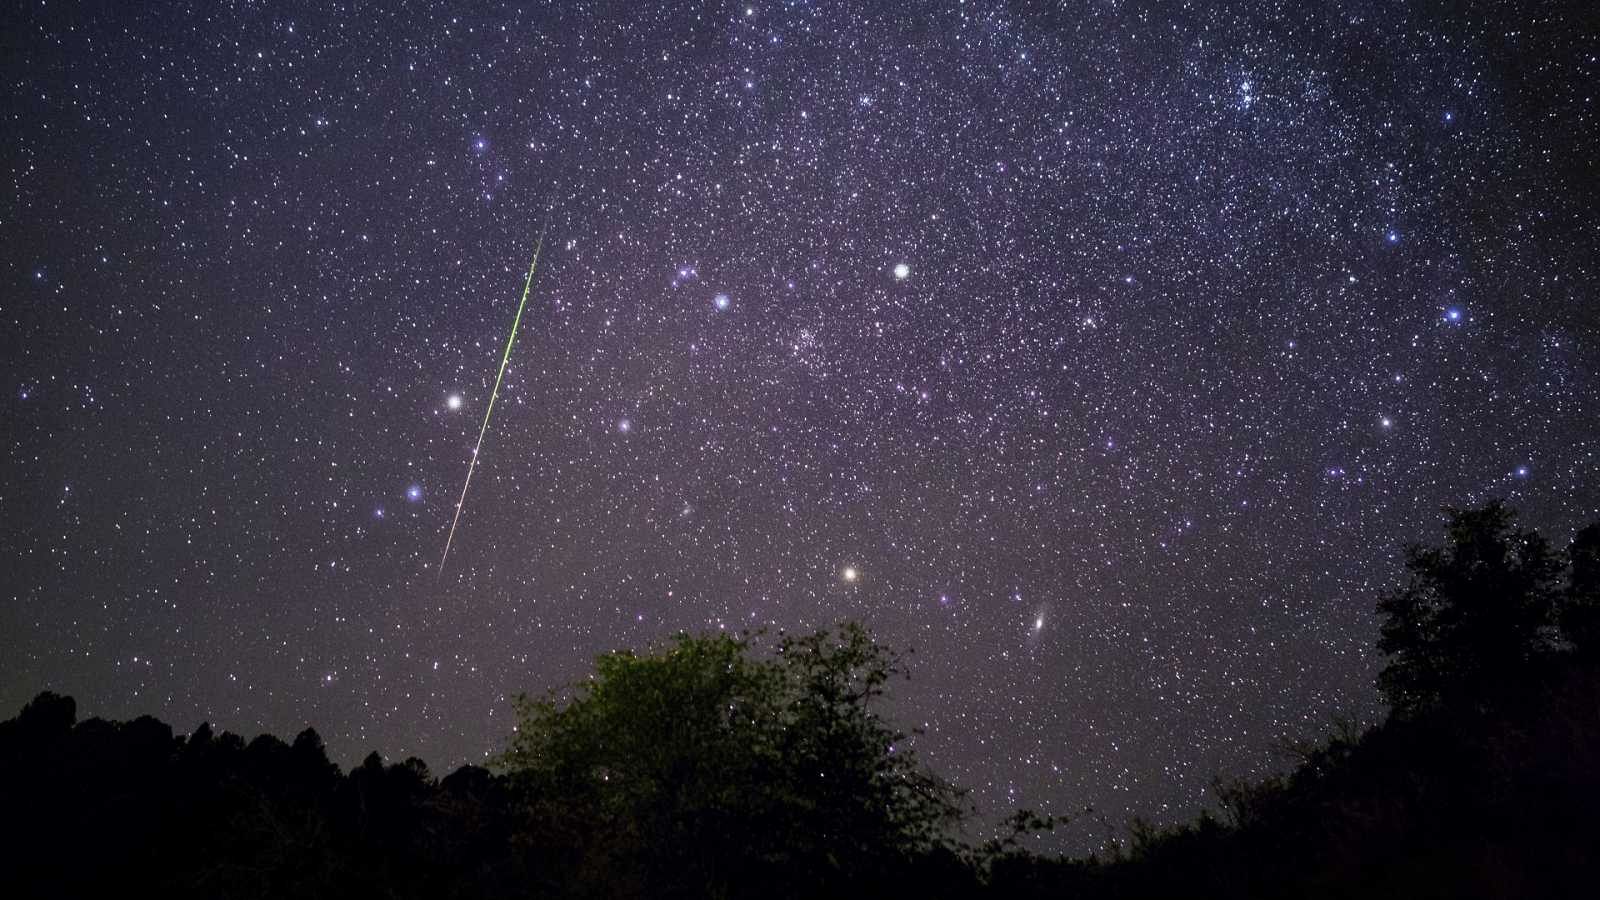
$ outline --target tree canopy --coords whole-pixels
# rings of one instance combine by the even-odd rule
[[[856,624],[799,637],[781,636],[770,654],[758,656],[756,635],[684,635],[653,653],[617,652],[598,658],[594,676],[567,697],[518,698],[518,727],[496,766],[519,783],[535,808],[557,806],[586,811],[577,830],[547,837],[572,841],[574,853],[600,853],[613,891],[619,872],[629,873],[636,889],[651,895],[729,896],[741,886],[769,883],[772,872],[785,872],[789,890],[803,893],[844,878],[876,877],[888,865],[943,848],[962,813],[958,791],[931,773],[874,707],[900,662]],[[795,873],[808,873],[814,884],[794,884]]]
[[[1444,546],[1410,546],[1406,551],[1407,584],[1382,596],[1377,606],[1383,618],[1378,647],[1388,660],[1378,679],[1380,689],[1395,711],[1406,714],[1461,697],[1474,696],[1523,674],[1562,645],[1557,623],[1562,601],[1561,580],[1566,560],[1538,532],[1517,527],[1514,513],[1499,501],[1474,509],[1449,509]]]
[[[1408,579],[1381,597],[1382,688],[1394,712],[1371,729],[1345,728],[1324,741],[1297,742],[1291,770],[1254,781],[1219,782],[1220,813],[1183,826],[1134,824],[1128,836],[1083,859],[1028,852],[1022,840],[1054,821],[1022,811],[1011,818],[1012,836],[971,847],[959,838],[963,796],[926,767],[880,709],[901,659],[855,624],[801,636],[685,634],[654,650],[602,655],[591,677],[561,693],[517,699],[518,725],[492,771],[468,765],[440,780],[417,758],[389,764],[374,752],[347,774],[329,760],[321,738],[308,728],[289,743],[267,734],[247,741],[203,724],[187,737],[149,716],[127,722],[79,721],[73,700],[46,691],[0,726],[0,872],[8,897],[160,893],[180,897],[763,897],[1126,897],[1589,896],[1600,879],[1600,826],[1593,815],[1600,798],[1600,523],[1582,529],[1563,552],[1496,504],[1449,512],[1442,544],[1406,550]]]

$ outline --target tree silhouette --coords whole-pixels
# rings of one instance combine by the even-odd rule
[[[1034,854],[1023,843],[1062,819],[1018,812],[1008,835],[972,847],[951,836],[964,813],[959,792],[919,763],[910,741],[876,711],[900,660],[855,624],[800,637],[682,636],[655,652],[608,654],[569,695],[518,699],[518,727],[494,771],[468,766],[438,781],[417,758],[391,764],[374,752],[347,774],[329,760],[321,736],[306,728],[290,744],[268,734],[249,741],[203,724],[186,737],[153,718],[78,721],[72,699],[43,692],[0,728],[0,893],[7,897],[142,895],[185,897],[764,897],[882,896],[1044,898],[1450,896],[1592,896],[1600,872],[1600,632],[1600,523],[1584,528],[1562,554],[1498,504],[1449,512],[1443,545],[1407,549],[1407,582],[1382,596],[1382,687],[1393,713],[1366,731],[1347,724],[1319,742],[1288,742],[1292,769],[1256,781],[1218,780],[1221,813],[1183,824],[1135,822],[1125,840],[1083,860]]]
[[[1531,664],[1557,648],[1555,629],[1562,559],[1537,532],[1516,527],[1515,514],[1498,501],[1478,509],[1449,509],[1444,547],[1411,546],[1405,551],[1409,580],[1402,588],[1382,596],[1377,606],[1383,617],[1378,647],[1389,659],[1378,679],[1380,689],[1397,714],[1411,714],[1457,698],[1472,697],[1527,672]]]
[[[497,765],[522,785],[538,820],[563,819],[568,830],[543,839],[565,841],[575,858],[602,861],[604,893],[636,893],[654,896],[725,896],[754,892],[772,895],[774,872],[784,872],[783,891],[812,894],[824,884],[882,876],[884,867],[936,849],[962,812],[956,790],[927,771],[872,706],[898,668],[898,659],[855,624],[798,638],[782,637],[770,657],[756,658],[750,637],[683,635],[665,649],[652,654],[612,653],[597,660],[596,673],[567,700],[518,698],[519,727]]]
[[[1588,658],[1600,657],[1600,522],[1587,526],[1579,531],[1569,549],[1570,578],[1561,614],[1561,625],[1565,636],[1579,654]]]

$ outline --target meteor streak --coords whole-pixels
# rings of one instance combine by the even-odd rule
[[[532,281],[548,226],[548,220],[545,229],[541,231],[519,304],[514,318],[495,382],[466,475],[439,566],[439,577],[442,577],[470,483],[489,423],[519,327],[521,318],[528,299]]]

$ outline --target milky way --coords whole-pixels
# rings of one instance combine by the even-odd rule
[[[312,723],[347,765],[371,749],[448,769],[503,745],[513,695],[582,677],[596,652],[649,645],[680,629],[805,629],[852,617],[913,655],[893,709],[928,759],[992,814],[1016,806],[1173,820],[1203,806],[1211,778],[1279,766],[1274,742],[1377,715],[1374,601],[1399,576],[1399,544],[1436,535],[1442,506],[1504,497],[1559,541],[1600,512],[1600,336],[1597,332],[1600,28],[1594,3],[1063,3],[548,4],[378,4],[344,15],[274,3],[11,4],[0,27],[5,191],[1,214],[0,708],[8,715],[45,687],[75,695],[86,713],[288,735]],[[531,246],[548,212],[550,237],[448,570],[435,569]]]

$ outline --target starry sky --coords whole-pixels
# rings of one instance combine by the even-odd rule
[[[913,655],[893,709],[927,759],[992,815],[1016,806],[1172,821],[1202,808],[1213,776],[1267,771],[1277,739],[1318,734],[1335,715],[1373,721],[1377,592],[1400,577],[1400,544],[1438,535],[1441,506],[1504,497],[1559,542],[1600,513],[1600,222],[1600,14],[1591,2],[839,3],[16,3],[0,11],[0,437],[0,707],[9,715],[41,688],[74,694],[84,713],[288,735],[314,724],[346,765],[373,749],[447,770],[500,747],[511,726],[510,696],[583,677],[597,652],[650,645],[681,629],[806,629],[854,618]],[[549,234],[447,568],[438,562],[536,238]]]

